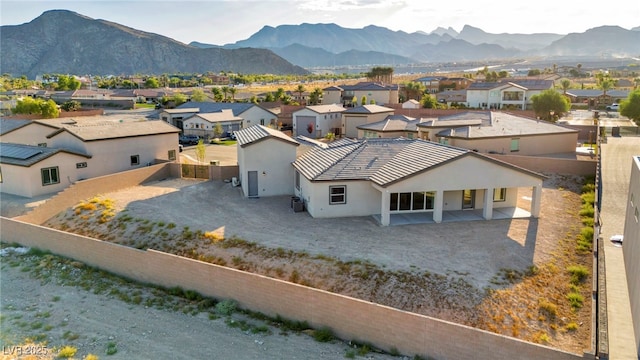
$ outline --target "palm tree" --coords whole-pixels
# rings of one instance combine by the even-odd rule
[[[563,90],[563,94],[566,95],[567,90],[570,88],[571,84],[570,80],[566,79],[563,79],[560,83],[561,87]]]
[[[211,90],[212,93],[214,98],[214,101],[219,102],[221,102],[223,98],[222,92],[221,92],[220,88],[216,87],[213,87]]]
[[[237,88],[233,87],[232,87],[228,89],[228,90],[231,96],[231,102],[235,102],[235,96],[237,92]]]
[[[316,87],[309,97],[309,103],[312,105],[316,105],[321,103],[322,97],[323,94],[321,89]]]
[[[421,98],[426,88],[423,84],[418,82],[411,81],[404,84],[405,96],[406,94],[407,100],[408,100],[413,98],[419,101],[420,101]]]
[[[282,88],[278,88],[275,94],[274,95],[276,101],[283,101],[285,98],[285,90]]]
[[[614,83],[613,80],[607,77],[603,77],[599,84],[599,88],[604,91],[603,92],[603,98],[606,103],[607,101],[607,91],[613,88]]]
[[[223,101],[227,102],[227,95],[229,92],[230,91],[228,86],[223,86],[221,89],[222,92],[224,96]]]
[[[302,103],[302,95],[306,90],[306,89],[303,84],[299,84],[296,89],[295,92],[298,93],[298,101],[301,105]]]

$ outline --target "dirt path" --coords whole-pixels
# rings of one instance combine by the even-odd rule
[[[2,311],[0,344],[4,350],[0,359],[11,359],[10,350],[29,336],[47,344],[48,359],[54,358],[58,348],[69,345],[77,348],[76,359],[81,359],[90,353],[105,359],[332,359],[342,359],[350,351],[359,351],[338,340],[321,344],[305,333],[293,332],[281,336],[282,329],[236,313],[229,317],[221,316],[210,320],[211,309],[195,313],[189,303],[178,298],[172,300],[165,293],[165,306],[173,309],[158,309],[159,305],[147,306],[147,299],[159,299],[153,293],[158,290],[118,281],[97,272],[92,274],[76,262],[72,263],[59,262],[52,256],[39,257],[11,254],[2,257],[1,301]],[[367,359],[398,359],[389,355],[368,352]],[[85,281],[92,283],[89,289],[68,285],[69,279],[83,285]],[[43,267],[46,262],[47,273],[35,273],[33,269]],[[109,344],[117,350],[113,355],[106,354]],[[254,324],[247,329],[235,324]],[[123,301],[124,294],[129,294],[132,300]],[[135,304],[135,296],[140,296],[142,303]],[[71,274],[76,280],[67,278]]]

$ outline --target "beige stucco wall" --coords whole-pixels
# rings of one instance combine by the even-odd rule
[[[36,146],[42,143],[46,143],[50,148],[50,140],[45,137],[57,130],[52,127],[46,126],[36,123],[32,123],[25,126],[3,135],[0,140],[5,143],[9,143],[22,144]]]
[[[257,106],[254,106],[249,109],[238,115],[244,119],[243,128],[246,128],[257,124],[261,124],[261,120],[264,120],[264,125],[275,124],[277,121],[277,115],[273,114],[268,111]]]
[[[342,104],[341,95],[341,91],[323,91],[322,105],[323,104]]]
[[[168,160],[168,150],[175,150],[176,159],[179,155],[178,144],[178,134],[176,133],[113,139],[83,142],[65,131],[50,139],[52,147],[64,147],[88,154],[93,157],[87,161],[88,167],[79,171],[79,178],[89,178],[144,167],[149,163],[153,164],[157,160]],[[131,155],[139,155],[139,165],[131,166]]]
[[[417,138],[417,134],[413,132],[399,131],[395,131],[391,132],[377,132],[377,137],[380,138],[396,138],[401,137],[410,138],[409,134],[413,134],[413,138]],[[358,129],[358,138],[364,138],[364,130]]]
[[[640,356],[640,222],[636,216],[636,211],[640,212],[640,156],[633,157],[629,190],[627,201],[624,231],[623,253],[626,270],[628,288],[635,338],[638,353]]]
[[[79,179],[76,163],[90,161],[85,157],[64,153],[58,153],[29,167],[24,167],[5,164],[1,164],[2,178],[2,183],[0,183],[0,192],[27,197],[33,197],[46,194],[54,193],[64,189]],[[41,174],[41,168],[58,167],[59,183],[43,186]]]
[[[301,175],[301,191],[296,191],[296,195],[304,199],[307,210],[312,217],[319,218],[337,217],[358,216],[365,216],[380,213],[381,199],[380,192],[371,186],[369,181],[328,181],[310,182]],[[346,204],[329,205],[329,186],[346,185]]]
[[[292,164],[296,158],[296,147],[294,144],[271,138],[250,144],[245,147],[238,146],[238,158],[240,171],[242,191],[246,197],[248,194],[248,177],[247,173],[250,171],[257,171],[258,175],[258,196],[292,195],[294,187],[293,183],[294,177],[294,170]]]
[[[369,123],[373,123],[384,120],[387,116],[393,114],[393,110],[389,112],[378,113],[372,114],[342,114],[342,134],[347,137],[357,137],[360,131],[357,126]]]
[[[375,100],[375,104],[379,105],[394,104],[398,104],[398,92],[389,90],[372,91],[368,90],[357,90],[353,92],[357,100],[358,105],[367,105],[371,103],[371,100]],[[362,96],[366,96],[366,104],[361,104]]]
[[[597,161],[593,160],[582,160],[533,156],[506,155],[496,154],[487,154],[487,156],[498,159],[529,170],[537,172],[548,173],[566,174],[587,175],[595,176]]]
[[[578,139],[578,132],[554,134],[532,136],[513,136],[501,138],[491,138],[469,139],[449,138],[449,145],[477,151],[483,153],[487,153],[492,152],[527,156],[566,153],[575,153]],[[510,152],[511,143],[511,139],[519,138],[519,151],[515,152]]]
[[[387,351],[394,349],[403,354],[446,359],[503,360],[509,359],[532,360],[544,359],[571,360],[583,359],[582,354],[574,354],[453,323],[381,305],[267,277],[152,250],[145,251],[0,217],[0,226],[3,232],[3,241],[46,249],[54,253],[82,261],[92,266],[141,282],[167,287],[179,286],[218,299],[235,299],[241,308],[253,310],[273,317],[279,315],[287,319],[308,321],[314,328],[329,327],[341,339],[358,339]]]

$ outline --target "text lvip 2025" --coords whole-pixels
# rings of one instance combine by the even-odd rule
[[[16,346],[3,346],[3,355],[23,356],[30,355],[38,356],[49,355],[49,348],[45,345],[18,345]]]

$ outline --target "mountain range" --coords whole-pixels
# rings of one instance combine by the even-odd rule
[[[372,25],[359,29],[351,29],[332,24],[312,24],[265,26],[247,39],[221,46],[197,42],[185,44],[161,35],[145,32],[104,20],[96,20],[68,10],[50,10],[26,24],[0,27],[0,41],[2,48],[0,67],[3,73],[32,76],[45,73],[104,74],[128,74],[197,73],[227,71],[243,73],[304,74],[311,68],[355,66],[396,65],[444,62],[473,62],[506,59],[591,57],[640,57],[640,26],[629,30],[616,26],[603,26],[590,29],[582,33],[572,33],[567,35],[547,33],[527,34],[492,34],[468,25],[458,32],[451,28],[438,28],[430,33],[395,31]]]

